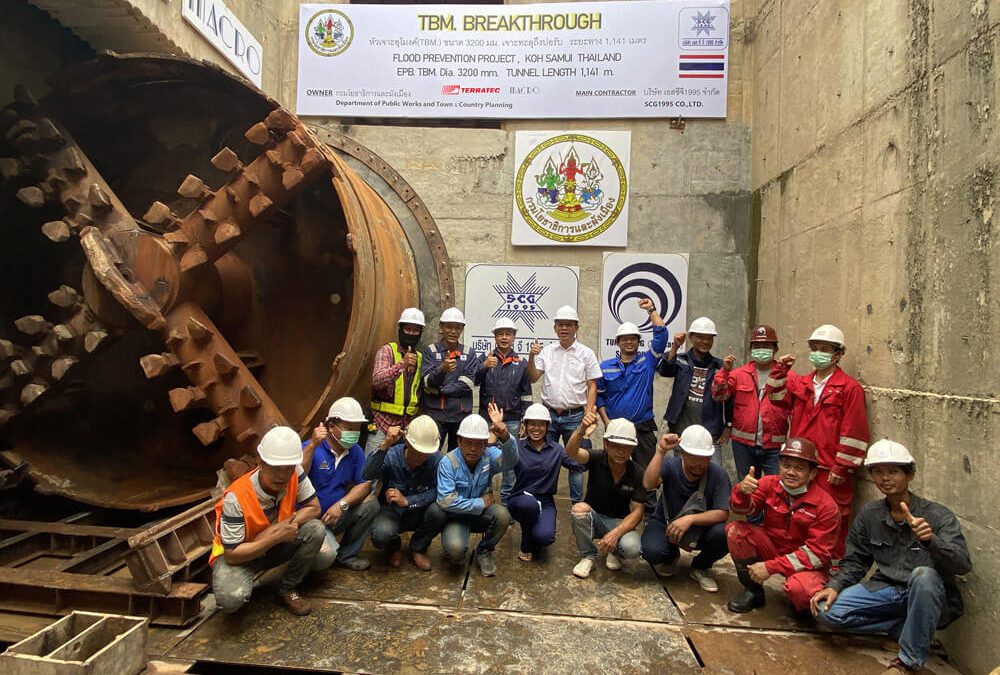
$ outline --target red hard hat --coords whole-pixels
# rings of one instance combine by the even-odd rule
[[[792,457],[802,459],[815,465],[819,464],[818,456],[816,446],[809,440],[805,438],[796,437],[789,439],[779,452],[779,457]]]
[[[775,329],[769,325],[763,324],[751,328],[749,340],[750,344],[759,343],[777,343],[778,340]]]

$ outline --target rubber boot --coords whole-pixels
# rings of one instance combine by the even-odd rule
[[[744,559],[740,560],[734,559],[734,563],[739,581],[746,588],[740,593],[728,601],[727,608],[731,611],[737,613],[746,613],[765,605],[765,595],[763,586],[750,578],[748,566],[759,561],[755,559]]]

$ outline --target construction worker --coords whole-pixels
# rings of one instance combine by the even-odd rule
[[[445,455],[439,463],[437,489],[437,503],[449,516],[441,536],[442,544],[446,555],[453,564],[462,564],[466,561],[471,531],[484,534],[476,550],[476,562],[484,576],[494,576],[497,572],[492,552],[509,527],[511,518],[507,508],[498,503],[492,492],[493,476],[517,465],[518,457],[516,439],[509,433],[503,421],[503,411],[490,402],[488,408],[491,424],[478,414],[469,415],[462,421],[458,430],[458,446]],[[500,446],[488,445],[492,432]]]
[[[730,522],[726,528],[728,547],[744,591],[730,600],[727,606],[733,612],[744,613],[765,605],[763,582],[775,574],[785,576],[784,591],[797,612],[807,611],[812,596],[823,587],[827,580],[831,553],[836,543],[840,522],[839,509],[830,495],[815,484],[818,462],[816,447],[808,439],[792,438],[779,450],[779,474],[757,477],[755,466],[750,466],[744,479],[733,488],[730,498],[732,512],[739,515],[762,515],[761,525],[738,521]]]
[[[718,585],[708,572],[713,564],[727,554],[725,526],[729,514],[730,480],[724,469],[712,460],[715,450],[712,435],[704,426],[690,425],[681,435],[665,434],[658,443],[656,451],[644,474],[643,485],[647,491],[656,490],[662,483],[663,489],[654,514],[650,517],[642,535],[642,555],[663,578],[674,574],[681,549],[701,551],[693,558],[689,575],[705,592],[718,592]],[[666,451],[675,451],[674,457],[665,457]]]
[[[597,410],[606,429],[611,419],[622,418],[631,421],[636,429],[638,444],[632,452],[632,460],[644,470],[655,451],[658,430],[653,409],[653,382],[657,366],[667,346],[668,330],[650,298],[643,298],[638,301],[639,307],[648,313],[649,322],[652,326],[652,339],[649,350],[639,353],[641,335],[639,327],[631,322],[621,323],[616,332],[616,341],[619,353],[617,357],[603,361],[600,365],[602,376],[598,381]]]
[[[432,565],[427,550],[433,538],[439,534],[446,522],[448,516],[436,505],[440,436],[436,423],[428,415],[420,415],[411,421],[405,433],[398,427],[391,427],[378,450],[368,458],[363,478],[379,485],[378,502],[382,505],[372,525],[371,540],[376,549],[386,551],[388,566],[399,569],[402,560],[400,534],[413,531],[409,546],[414,566],[423,571],[431,571]]]
[[[636,529],[643,521],[647,494],[643,484],[643,469],[630,458],[633,450],[638,444],[635,427],[630,421],[622,418],[613,419],[607,424],[603,438],[604,450],[592,450],[583,446],[584,437],[596,429],[597,415],[587,412],[581,424],[568,441],[565,450],[566,454],[589,469],[590,474],[584,501],[572,506],[571,517],[580,560],[571,572],[578,578],[589,578],[599,552],[606,554],[605,564],[608,570],[616,571],[622,568],[622,559],[635,559],[641,556],[641,538]]]
[[[479,387],[479,415],[488,417],[487,405],[491,402],[504,411],[504,421],[510,434],[518,438],[522,416],[532,400],[531,382],[527,370],[527,360],[521,358],[513,348],[517,330],[513,321],[505,317],[500,317],[495,322],[492,330],[495,340],[494,350],[481,358],[483,367],[479,372],[476,382]],[[501,504],[506,506],[515,478],[513,470],[503,472],[500,492]]]
[[[870,435],[863,388],[858,382],[846,374],[838,365],[845,352],[844,333],[833,325],[822,325],[813,332],[808,342],[810,353],[809,360],[815,369],[804,376],[790,370],[797,358],[790,354],[780,357],[769,375],[765,391],[771,401],[791,414],[789,434],[796,437],[807,438],[816,445],[820,464],[817,484],[829,492],[840,507],[841,521],[838,544],[833,553],[834,565],[843,556],[851,509],[854,471],[862,464]]]
[[[721,447],[728,439],[730,431],[729,422],[732,416],[732,402],[717,402],[711,395],[710,387],[716,372],[722,368],[722,361],[710,353],[717,333],[715,323],[707,317],[699,317],[691,323],[687,332],[675,335],[669,350],[658,366],[659,375],[675,379],[664,415],[670,433],[679,435],[691,425],[701,425],[710,432],[718,452],[713,453],[712,461],[721,465]],[[676,353],[686,340],[691,348],[683,354]]]
[[[547,434],[551,419],[549,411],[544,405],[537,403],[528,407],[522,420],[526,436],[518,441],[518,461],[513,470],[516,478],[507,506],[513,519],[520,523],[521,535],[519,560],[529,562],[555,541],[557,512],[554,497],[557,490],[560,468],[565,467],[572,472],[583,472],[584,468],[566,454],[562,445],[556,441],[548,439]]]
[[[465,326],[465,317],[457,307],[450,307],[443,312],[439,320],[440,341],[426,346],[422,349],[421,381],[424,392],[422,400],[423,411],[434,419],[438,426],[442,440],[447,442],[446,448],[457,447],[457,431],[461,422],[473,409],[472,391],[482,364],[476,353],[459,342]]]
[[[551,412],[551,421],[548,432],[548,439],[565,443],[580,424],[586,411],[596,411],[597,382],[601,376],[600,365],[593,350],[579,342],[576,338],[579,327],[579,315],[575,309],[567,305],[557,309],[554,318],[554,330],[559,341],[550,343],[543,348],[539,341],[535,340],[529,353],[528,370],[532,383],[542,380],[540,395],[541,401]],[[571,502],[575,504],[583,500],[583,473],[569,473],[569,490]]]
[[[715,373],[712,385],[712,396],[717,401],[733,401],[731,439],[738,481],[746,476],[750,466],[755,466],[758,477],[778,474],[778,450],[787,438],[789,412],[785,409],[776,407],[764,393],[767,378],[776,363],[775,357],[779,341],[772,326],[762,324],[751,329],[749,339],[750,361],[736,369],[736,357],[731,352],[722,361],[723,368]]]
[[[276,600],[294,615],[305,615],[311,612],[311,603],[297,593],[296,588],[311,569],[326,569],[333,561],[333,555],[320,555],[325,529],[319,519],[320,505],[312,484],[302,468],[302,450],[298,434],[289,427],[280,426],[269,430],[258,445],[259,466],[229,485],[215,506],[216,518],[214,540],[209,562],[212,567],[213,589],[218,607],[227,613],[235,612],[247,604],[252,594],[254,579],[259,572],[288,563],[278,582]]]
[[[875,485],[885,497],[863,505],[852,524],[847,543],[847,551],[838,571],[812,599],[811,608],[818,621],[827,626],[856,633],[886,633],[899,644],[899,652],[885,673],[898,675],[920,671],[927,659],[935,630],[943,628],[962,615],[964,606],[955,577],[969,573],[972,567],[967,545],[958,519],[947,507],[915,495],[909,488],[917,470],[915,460],[905,446],[886,438],[871,445],[864,462]],[[877,570],[868,578],[873,563]]]
[[[331,405],[326,419],[314,428],[311,438],[303,444],[303,465],[316,489],[322,511],[320,519],[327,527],[324,552],[328,549],[336,553],[336,564],[358,571],[367,570],[371,563],[358,555],[379,509],[377,501],[365,501],[371,490],[371,482],[364,479],[365,453],[358,443],[361,428],[367,421],[359,402],[352,397],[341,397]]]
[[[420,309],[411,307],[403,310],[397,323],[398,329],[397,341],[382,345],[375,354],[371,381],[372,385],[371,404],[374,429],[368,436],[365,452],[369,456],[380,446],[388,429],[395,426],[405,430],[409,421],[419,413],[420,393],[420,378],[423,356],[419,349],[419,344],[425,324],[425,317]]]

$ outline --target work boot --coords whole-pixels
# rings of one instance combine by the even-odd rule
[[[396,550],[388,554],[387,559],[387,564],[392,568],[397,569],[401,566],[402,558],[402,554],[400,550]]]
[[[311,610],[311,603],[305,598],[300,595],[294,590],[286,592],[279,592],[276,596],[276,601],[290,613],[297,616],[304,616],[310,614]]]
[[[336,563],[353,571],[362,571],[367,570],[370,566],[370,562],[366,559],[356,556],[346,559],[337,559]]]
[[[749,575],[748,566],[758,561],[754,559],[734,559],[734,564],[739,581],[744,587],[744,591],[731,599],[726,605],[729,610],[736,613],[745,613],[765,605],[766,600],[763,586],[753,581]]]
[[[904,663],[897,656],[889,665],[885,671],[883,671],[883,675],[908,675],[920,672],[920,670],[911,668]]]
[[[483,575],[487,577],[496,576],[496,567],[493,559],[493,555],[492,551],[484,551],[476,553],[476,561]]]
[[[430,571],[432,568],[431,558],[424,552],[416,551],[412,551],[412,559],[415,566],[422,571]]]

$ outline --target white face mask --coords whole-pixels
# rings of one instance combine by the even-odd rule
[[[808,489],[808,483],[803,485],[798,488],[793,489],[786,486],[783,481],[779,481],[782,487],[786,493],[792,496],[800,496],[805,493]]]

